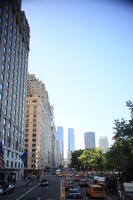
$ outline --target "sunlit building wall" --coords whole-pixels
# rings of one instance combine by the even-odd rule
[[[8,175],[11,179],[13,174],[17,179],[21,179],[23,175],[24,167],[21,157],[24,151],[24,140],[25,118],[26,96],[26,88],[27,78],[28,64],[29,42],[29,27],[28,22],[23,11],[21,11],[21,0],[12,0],[8,1],[4,0],[0,2],[0,142],[2,139],[3,156],[4,162],[4,166],[3,173],[5,170],[6,180]]]
[[[27,170],[36,169],[44,169],[48,167],[52,167],[53,159],[54,156],[52,154],[54,153],[52,149],[53,133],[52,127],[53,119],[51,107],[49,100],[47,91],[46,91],[44,83],[43,83],[37,79],[36,78],[34,74],[29,74],[28,76],[27,89],[27,96],[26,115],[26,119],[25,140],[25,147],[28,151],[28,159]]]

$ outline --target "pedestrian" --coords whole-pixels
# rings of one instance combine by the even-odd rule
[[[14,184],[16,184],[16,175],[14,173],[12,177],[13,183]]]

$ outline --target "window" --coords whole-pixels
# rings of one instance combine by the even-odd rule
[[[28,139],[25,139],[25,142],[28,142]]]
[[[3,90],[3,85],[4,84],[0,83],[0,89]]]
[[[8,159],[10,156],[10,152],[11,151],[7,150],[7,155]]]
[[[6,48],[4,46],[3,48],[3,52],[5,53],[6,52]]]
[[[5,126],[6,124],[6,119],[4,117],[4,122],[3,122]]]
[[[4,74],[1,74],[1,80],[4,80]]]
[[[33,132],[36,132],[36,129],[33,129]]]
[[[36,142],[36,139],[32,139],[32,142]]]
[[[6,166],[9,167],[9,161],[7,159],[6,164]]]
[[[2,71],[6,70],[5,69],[5,67],[3,63],[2,65]]]
[[[32,144],[32,147],[36,147],[36,144]]]
[[[8,93],[7,89],[5,93],[6,97],[8,97]]]
[[[5,106],[9,105],[8,104],[8,101],[9,100],[5,99]]]
[[[13,161],[11,161],[11,167],[13,167]]]
[[[0,92],[0,102],[2,99],[2,94]]]

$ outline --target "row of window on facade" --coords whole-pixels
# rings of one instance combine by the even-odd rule
[[[19,162],[17,163],[18,162],[8,161],[8,159],[5,163],[5,167],[9,168],[7,167],[14,168],[23,168],[23,164]]]

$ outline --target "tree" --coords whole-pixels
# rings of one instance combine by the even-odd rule
[[[80,150],[82,149],[78,150],[77,150],[72,153],[71,163],[71,167],[79,169],[82,167],[82,164],[78,159],[83,152],[85,150]]]
[[[115,131],[114,135],[115,141],[114,145],[110,148],[110,151],[106,153],[107,162],[111,164],[111,168],[116,170],[120,170],[123,174],[123,175],[129,179],[132,179],[133,177],[132,168],[133,170],[133,104],[131,101],[127,101],[126,104],[126,105],[129,109],[130,110],[131,118],[130,120],[124,120],[124,118],[121,120],[118,119],[114,121],[115,125],[114,129]]]
[[[84,150],[80,157],[78,159],[85,167],[86,168],[92,168],[96,170],[96,169],[101,170],[102,170],[105,164],[104,165],[105,161],[105,157],[103,153],[101,148],[97,147],[94,148],[90,149],[88,149]]]

